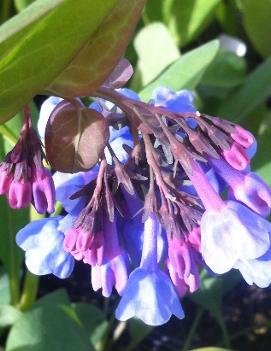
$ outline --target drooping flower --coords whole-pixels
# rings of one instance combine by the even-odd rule
[[[234,266],[234,268],[239,270],[245,280],[249,285],[256,284],[259,288],[264,288],[268,287],[271,283],[271,246],[264,255],[259,257],[255,259],[247,260],[238,260]]]
[[[36,274],[52,273],[66,277],[69,265],[65,263],[66,273],[61,272],[58,256],[73,265],[73,259],[80,260],[91,266],[91,283],[95,291],[100,290],[105,297],[110,296],[114,288],[122,297],[116,311],[116,317],[124,321],[134,316],[151,325],[160,325],[168,321],[173,313],[180,319],[185,317],[178,297],[195,291],[200,287],[199,266],[219,274],[238,268],[248,284],[254,283],[261,287],[268,286],[271,281],[270,266],[270,238],[271,224],[263,218],[270,212],[271,190],[259,177],[249,172],[250,160],[256,150],[256,141],[252,134],[228,121],[200,113],[194,106],[194,96],[192,92],[185,90],[176,93],[167,88],[157,88],[149,103],[142,102],[134,91],[123,89],[115,89],[106,83],[97,92],[102,94],[89,107],[99,111],[108,122],[110,133],[109,142],[92,170],[75,174],[55,173],[56,196],[73,220],[63,229],[60,224],[64,219],[47,219],[40,223],[24,229],[17,240],[26,251],[27,263],[33,270],[37,260]],[[57,102],[58,97],[47,101],[41,116],[40,129],[44,128],[53,107]],[[0,176],[0,189],[11,188],[10,177]],[[30,238],[44,238],[49,230],[53,239],[48,241],[51,257],[45,243]],[[41,196],[35,201],[38,207],[46,207],[46,202]],[[42,191],[44,183],[40,182],[36,192]],[[40,254],[36,255],[35,246]]]
[[[211,160],[212,165],[214,166],[215,170],[224,180],[230,187],[236,200],[243,202],[247,206],[257,213],[265,217],[266,217],[270,214],[271,202],[271,190],[267,184],[258,176],[251,172],[247,174],[242,173],[237,171],[222,160]]]
[[[172,314],[176,315],[180,319],[184,318],[184,314],[173,285],[168,276],[160,270],[157,264],[157,234],[159,230],[159,224],[155,215],[151,215],[145,222],[144,231],[144,238],[141,262],[140,267],[136,268],[130,275],[127,284],[120,302],[116,310],[116,316],[118,320],[125,321],[130,318],[135,317],[139,318],[144,322],[149,325],[157,326],[166,323],[170,318]]]
[[[17,233],[16,240],[17,244],[25,251],[25,259],[26,265],[30,272],[37,275],[53,274],[61,279],[69,277],[73,270],[74,266],[74,260],[71,254],[65,252],[63,248],[64,234],[71,224],[72,218],[59,216],[52,218],[46,218],[34,221],[28,224]]]
[[[269,233],[271,230],[271,224],[263,218],[238,202],[234,201],[224,202],[208,182],[201,168],[194,162],[193,175],[190,176],[193,183],[206,209],[201,219],[201,240],[202,244],[201,249],[204,260],[213,272],[221,274],[226,272],[233,268],[238,260],[249,260],[258,258],[266,253],[270,246]]]
[[[55,189],[50,172],[44,167],[43,162],[44,156],[39,138],[32,125],[29,109],[26,107],[24,111],[24,120],[20,138],[15,146],[6,156],[0,167],[0,194],[6,194],[10,207],[17,209],[28,207],[32,202],[38,213],[43,213],[47,212],[54,213],[55,193]]]

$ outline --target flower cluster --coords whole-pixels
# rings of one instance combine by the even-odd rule
[[[182,319],[184,314],[179,298],[200,288],[200,270],[207,269],[209,273],[221,274],[237,268],[248,283],[266,287],[271,283],[271,254],[270,239],[271,225],[267,220],[271,205],[271,189],[255,174],[250,171],[250,161],[256,150],[256,140],[250,132],[230,122],[198,112],[194,105],[194,96],[191,91],[183,90],[176,93],[167,88],[156,88],[149,103],[143,103],[135,93],[127,89],[118,89],[105,83],[97,92],[98,99],[85,109],[97,111],[106,121],[110,134],[103,153],[97,158],[97,162],[89,171],[74,173],[63,173],[56,170],[53,176],[56,189],[56,199],[60,201],[65,211],[63,216],[45,218],[29,224],[17,233],[17,243],[26,253],[26,264],[30,271],[39,275],[51,273],[61,278],[71,275],[75,261],[82,261],[91,267],[91,284],[95,291],[100,290],[105,297],[110,296],[114,287],[121,298],[115,314],[118,319],[124,321],[135,316],[150,325],[160,325],[168,321],[172,315]],[[36,174],[45,170],[30,158],[12,157],[18,152],[12,151],[1,167],[1,191],[7,192],[12,207],[22,207],[17,204],[13,206],[12,193],[12,181],[32,185],[33,201],[30,196],[22,205],[34,202],[38,211],[43,212],[46,208],[50,213],[53,208],[53,194],[49,202],[49,188],[41,186]],[[61,109],[61,98],[50,97],[42,107],[38,126],[41,137],[46,137],[45,126],[54,114]],[[43,206],[37,206],[35,183],[43,190]],[[27,148],[34,157],[41,147],[33,148],[32,143],[26,143],[20,154]],[[22,134],[19,145],[26,139],[30,136]],[[31,176],[25,171],[31,169]],[[91,152],[91,142],[87,146]]]
[[[24,119],[20,137],[16,145],[7,155],[4,160],[0,165],[0,195],[6,194],[10,207],[16,209],[28,207],[32,203],[37,211],[42,214],[46,212],[53,213],[55,200],[55,189],[50,172],[43,165],[44,156],[40,140],[35,130],[33,129],[29,109],[26,107],[24,111]]]

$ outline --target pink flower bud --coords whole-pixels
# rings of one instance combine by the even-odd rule
[[[10,187],[11,181],[12,183],[12,178],[7,171],[8,170],[1,170],[0,168],[0,195],[2,195],[6,193],[8,193]]]
[[[232,139],[242,146],[247,149],[248,148],[252,146],[254,144],[255,140],[254,136],[248,131],[237,125],[235,128],[235,132],[231,134]]]
[[[53,181],[50,172],[46,169],[42,169],[40,170],[36,170],[36,175],[32,185],[33,195],[33,204],[36,209],[38,213],[43,213],[47,212],[52,213],[54,212],[55,194],[55,190]]]
[[[244,148],[239,144],[235,142],[231,146],[230,150],[225,150],[223,151],[223,155],[226,161],[234,168],[240,171],[245,170],[248,166],[250,162]]]
[[[23,181],[20,182],[13,180],[10,185],[9,191],[7,196],[8,198],[9,204],[11,208],[16,209],[25,208],[29,206],[31,202],[32,196],[31,187],[31,183],[28,181],[25,182]]]

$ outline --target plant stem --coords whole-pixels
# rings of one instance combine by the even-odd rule
[[[19,308],[23,311],[29,309],[35,301],[36,299],[38,288],[39,281],[39,277],[34,275],[28,271],[27,270],[24,280],[23,291],[20,299]],[[31,206],[30,209],[30,222],[34,221],[35,220],[41,219],[45,217],[46,216],[42,214],[42,215],[38,214],[33,206]]]
[[[224,345],[227,349],[231,349],[231,344],[230,337],[228,333],[228,331],[226,327],[225,322],[221,313],[216,313],[216,316],[215,316],[220,327],[223,335],[223,341]]]
[[[27,271],[25,276],[23,292],[22,293],[19,306],[20,310],[24,311],[30,308],[35,301],[36,299],[38,288],[39,281],[39,277],[35,275],[34,276],[31,272]]]
[[[2,0],[2,5],[0,11],[0,24],[4,23],[10,16],[11,8],[12,3],[11,0]]]
[[[185,343],[182,349],[182,351],[186,351],[190,349],[191,343],[193,339],[195,333],[199,323],[203,315],[204,310],[205,309],[201,308],[198,310],[192,325],[187,337],[185,341]]]

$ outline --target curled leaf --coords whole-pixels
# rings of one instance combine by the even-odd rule
[[[68,173],[74,173],[88,170],[94,166],[102,155],[109,138],[109,129],[105,118],[98,112],[80,105],[79,102],[72,102],[64,100],[54,109],[50,117],[46,128],[45,137],[45,144],[47,157],[50,163],[55,170]]]
[[[124,58],[122,58],[116,66],[112,73],[109,76],[106,81],[103,85],[107,87],[116,88],[120,88],[127,83],[132,76],[133,74],[133,68],[128,60]]]

